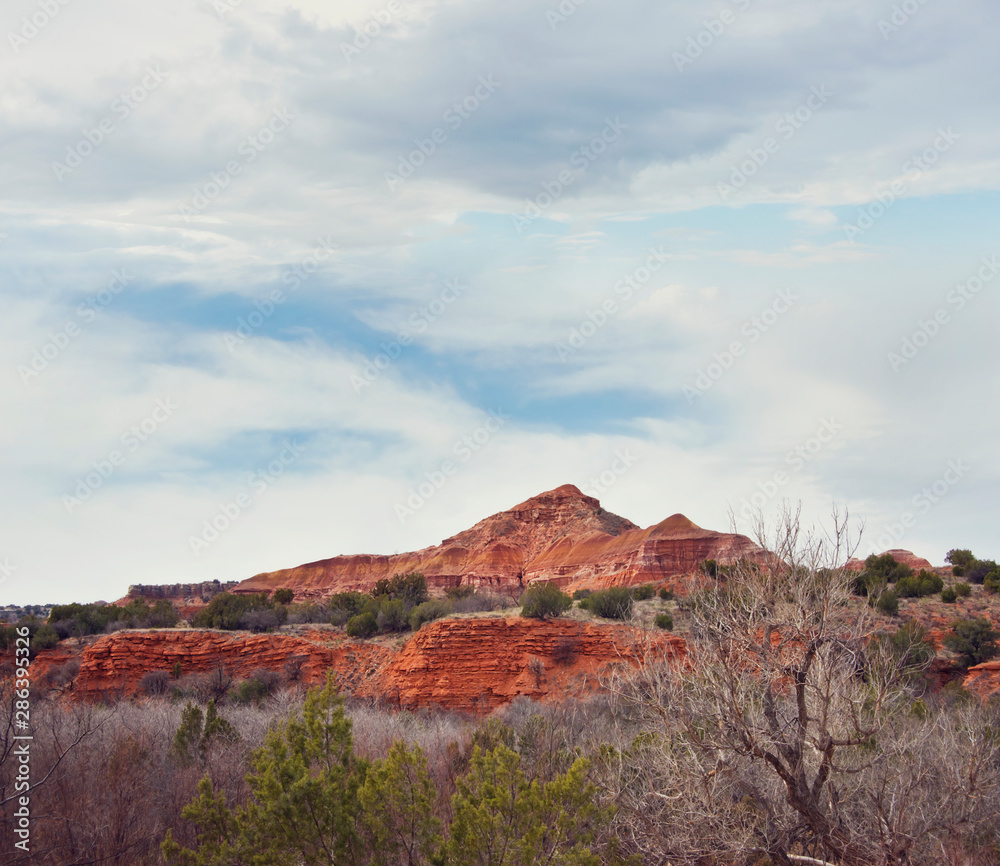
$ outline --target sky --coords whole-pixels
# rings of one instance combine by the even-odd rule
[[[748,530],[751,508],[772,517],[787,503],[800,503],[807,522],[824,526],[834,505],[865,526],[858,553],[905,547],[939,565],[952,547],[997,559],[998,303],[1000,244],[999,6],[986,0],[732,0],[726,3],[649,0],[170,0],[6,0],[0,13],[0,602],[17,604],[119,599],[131,584],[234,580],[339,554],[400,552],[429,546],[533,495],[569,482],[644,527],[679,511],[704,528]]]

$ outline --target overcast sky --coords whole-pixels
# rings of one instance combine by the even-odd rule
[[[23,603],[120,598],[130,584],[236,579],[342,553],[390,553],[425,547],[542,491],[570,482],[643,527],[680,511],[703,527],[724,530],[753,503],[772,513],[788,498],[818,520],[837,502],[867,524],[861,552],[903,546],[939,564],[952,546],[1000,557],[996,530],[1000,236],[999,5],[987,0],[733,0],[729,3],[650,0],[336,0],[6,0],[0,13],[0,392],[2,401],[0,601]]]

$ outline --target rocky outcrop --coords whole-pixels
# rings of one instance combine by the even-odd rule
[[[143,677],[151,671],[172,674],[175,664],[180,666],[179,685],[190,684],[191,675],[213,676],[218,673],[238,681],[263,668],[288,676],[290,663],[294,664],[295,681],[306,686],[322,682],[332,670],[342,692],[406,708],[433,706],[472,712],[488,712],[520,695],[555,700],[593,692],[613,666],[637,663],[651,651],[681,658],[685,653],[683,640],[617,625],[596,625],[565,619],[541,622],[514,617],[478,617],[439,620],[426,625],[403,644],[397,638],[362,641],[349,640],[336,631],[313,629],[298,635],[277,634],[251,635],[187,629],[125,631],[103,636],[84,646],[71,640],[39,653],[31,669],[35,683],[59,688],[66,696],[85,701],[112,700],[141,694]],[[60,674],[72,663],[72,675]]]
[[[618,626],[600,626],[562,619],[541,622],[518,618],[477,618],[439,621],[418,631],[381,675],[380,691],[402,707],[410,708],[430,705],[486,713],[522,694],[539,700],[577,696],[594,691],[613,666],[639,663],[651,652],[677,659],[686,654],[683,640],[670,636],[650,637],[639,630]]]
[[[123,599],[117,600],[115,604],[124,605],[135,599],[141,599],[149,601],[165,599],[187,603],[209,602],[216,594],[233,589],[240,582],[234,581],[223,583],[217,580],[198,583],[153,585],[138,584],[129,586],[127,594]]]
[[[1000,660],[993,660],[969,668],[968,673],[963,682],[964,688],[985,700],[1000,694]]]
[[[238,586],[235,592],[254,592],[285,587],[293,589],[297,598],[323,598],[336,592],[369,590],[378,579],[415,571],[425,574],[431,592],[442,593],[448,588],[464,584],[518,594],[530,582],[551,580],[567,590],[658,582],[685,593],[687,585],[683,578],[697,573],[700,562],[711,558],[726,564],[744,556],[763,557],[763,551],[744,536],[704,530],[679,513],[645,530],[603,509],[597,499],[585,495],[573,485],[563,485],[486,519],[435,546],[414,552],[389,556],[367,555],[340,556],[250,578]]]
[[[79,669],[70,688],[74,697],[86,700],[127,697],[137,694],[144,674],[157,671],[172,673],[177,663],[182,677],[219,671],[235,680],[248,677],[259,668],[285,674],[289,664],[295,664],[297,681],[310,685],[322,681],[327,670],[335,670],[341,690],[363,690],[371,677],[393,657],[395,651],[377,643],[358,643],[347,641],[332,633],[328,644],[295,636],[279,634],[250,635],[187,629],[167,629],[143,631],[123,631],[101,637],[81,649],[78,655]],[[32,675],[43,679],[53,665],[65,663],[64,652],[57,657],[39,653]]]

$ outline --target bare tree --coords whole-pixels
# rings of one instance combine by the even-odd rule
[[[658,851],[638,838],[651,828],[621,828],[636,835],[638,849],[650,855],[721,855],[749,863],[765,854],[773,863],[835,863],[839,864],[908,863],[913,841],[878,817],[878,808],[887,809],[901,781],[892,779],[885,743],[916,699],[897,644],[873,638],[877,624],[871,608],[851,595],[852,575],[842,567],[857,547],[846,514],[834,513],[831,531],[821,534],[802,529],[799,510],[785,509],[775,532],[768,535],[759,516],[753,532],[768,556],[734,563],[718,584],[689,599],[691,630],[686,662],[649,657],[632,677],[620,673],[613,690],[656,736],[631,741],[618,755],[607,753],[605,782],[624,806],[622,821],[652,806],[659,825],[652,831]],[[872,787],[880,772],[884,783],[882,797]]]

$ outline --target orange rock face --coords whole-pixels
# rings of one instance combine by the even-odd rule
[[[297,682],[308,685],[321,682],[329,669],[335,672],[339,689],[361,698],[378,698],[405,709],[432,706],[475,712],[488,712],[520,695],[555,700],[600,689],[600,678],[616,665],[636,663],[651,651],[681,658],[685,652],[683,640],[669,636],[641,637],[642,631],[614,625],[599,626],[565,619],[542,622],[519,618],[483,617],[440,620],[426,625],[405,643],[349,640],[337,632],[314,630],[302,636],[233,634],[199,630],[126,631],[104,636],[74,653],[71,640],[39,654],[32,666],[32,677],[43,683],[47,672],[75,658],[79,660],[79,670],[65,694],[79,700],[114,699],[138,694],[142,678],[148,671],[171,671],[179,663],[182,676],[194,673],[209,674],[219,668],[235,679],[246,678],[261,667],[283,673],[290,658],[301,659]]]
[[[1000,660],[993,660],[969,668],[968,673],[963,683],[964,688],[977,695],[982,699],[986,700],[1000,693]]]
[[[684,593],[687,583],[679,579],[696,573],[701,562],[710,558],[726,564],[743,556],[758,557],[764,553],[745,536],[703,530],[679,513],[645,530],[603,509],[598,500],[585,495],[573,485],[564,485],[488,518],[434,547],[394,556],[364,555],[340,556],[279,571],[261,574],[240,583],[235,592],[255,592],[285,587],[293,589],[297,598],[324,598],[336,592],[370,590],[377,580],[417,570],[425,575],[431,591],[440,594],[450,587],[461,585],[492,588],[517,594],[530,582],[551,580],[567,590],[658,582]]]
[[[181,675],[211,673],[218,667],[234,679],[245,678],[261,667],[281,673],[290,659],[302,660],[298,681],[308,684],[320,683],[329,669],[336,670],[340,689],[361,688],[369,676],[392,658],[394,651],[376,643],[356,644],[342,639],[328,645],[288,635],[250,635],[201,630],[166,629],[145,631],[124,631],[102,636],[79,652],[80,669],[72,684],[72,696],[82,700],[133,696],[137,692],[143,676],[150,671],[172,671],[175,664],[180,664]],[[64,652],[48,657],[54,650],[39,653],[34,665],[33,676],[43,678],[47,670],[65,661]]]
[[[650,642],[638,636],[638,631],[623,626],[599,626],[562,619],[540,622],[519,618],[476,618],[438,621],[422,628],[382,673],[380,691],[405,708],[436,705],[452,709],[488,712],[522,694],[540,700],[581,695],[599,688],[600,680],[614,665],[639,663],[649,651],[679,658],[686,654],[683,640],[671,636],[657,637]]]

